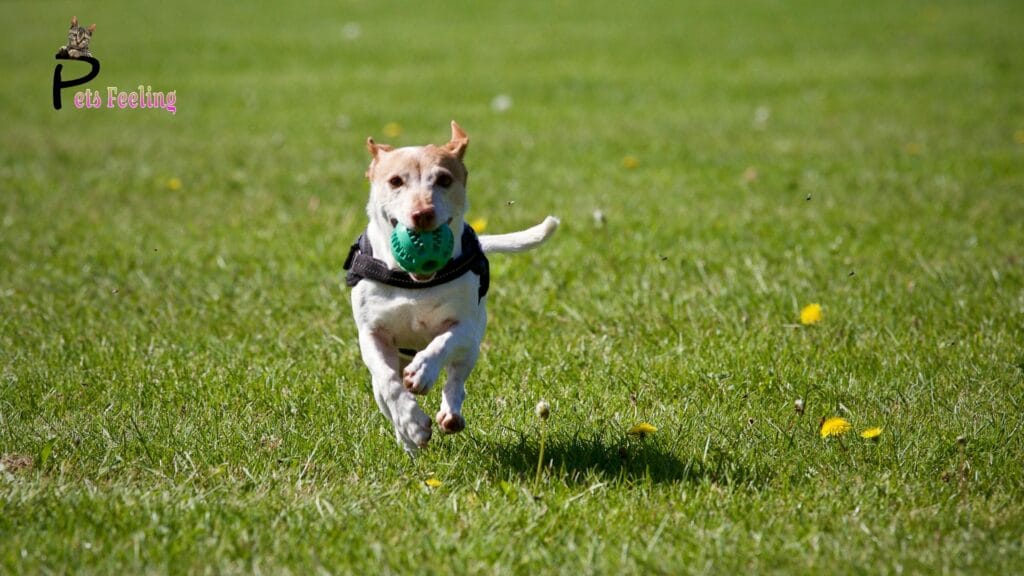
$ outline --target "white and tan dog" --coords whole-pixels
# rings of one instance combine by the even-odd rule
[[[368,206],[369,225],[358,243],[354,245],[345,266],[353,289],[351,299],[363,360],[371,374],[374,395],[381,412],[392,421],[398,441],[412,454],[430,441],[432,424],[413,395],[428,393],[444,368],[447,373],[436,421],[444,433],[457,433],[466,426],[461,411],[465,395],[465,383],[477,360],[486,325],[487,261],[483,254],[522,251],[538,246],[554,233],[560,221],[550,215],[541,224],[517,233],[477,237],[463,220],[468,208],[466,187],[468,173],[463,161],[469,138],[453,120],[450,140],[446,145],[394,148],[368,140],[367,145],[373,158],[366,174],[371,184]],[[390,251],[390,234],[399,223],[416,231],[429,231],[449,225],[455,240],[450,264],[433,275],[420,276],[404,273]]]

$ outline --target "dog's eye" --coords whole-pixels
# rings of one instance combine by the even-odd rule
[[[435,184],[443,188],[447,188],[451,185],[453,180],[451,175],[446,173],[441,173],[437,175],[435,180]]]
[[[404,183],[403,179],[399,176],[392,176],[388,181],[391,187],[396,188],[401,187]]]

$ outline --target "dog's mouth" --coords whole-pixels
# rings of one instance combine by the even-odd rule
[[[436,276],[437,272],[435,272],[428,274],[419,274],[407,271],[406,271],[414,281],[422,283],[431,281]],[[393,230],[397,228],[401,224],[399,220],[386,211],[385,210],[382,214]],[[421,232],[432,232],[437,230],[442,226],[450,226],[454,219],[454,217],[450,217],[445,222],[430,230]]]
[[[392,228],[397,228],[399,224],[399,220],[393,216],[387,215],[388,221]],[[424,230],[421,232],[431,232],[436,229],[443,225],[447,225],[450,226],[453,221],[453,218],[449,218],[447,221],[431,230]]]

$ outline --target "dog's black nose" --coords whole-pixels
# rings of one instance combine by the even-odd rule
[[[423,230],[428,230],[432,228],[435,218],[435,212],[433,208],[427,208],[413,212],[412,218],[415,228]]]

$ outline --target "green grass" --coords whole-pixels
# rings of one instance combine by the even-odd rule
[[[1024,348],[1024,5],[1018,2],[658,2],[631,8],[622,3],[321,3],[284,11],[273,5],[179,2],[139,9],[131,2],[39,3],[5,2],[0,127],[0,454],[29,456],[32,466],[0,472],[0,572],[373,573],[1019,573],[1024,571]],[[492,257],[491,322],[480,363],[469,384],[466,433],[438,439],[414,462],[403,453],[375,405],[358,351],[340,265],[365,220],[365,137],[400,145],[443,141],[453,117],[468,131],[472,215],[488,218],[488,231],[513,231],[556,213],[564,224],[552,242],[534,254]],[[60,113],[49,106],[53,58],[72,15],[99,26],[92,45],[104,68],[90,88],[177,90],[179,112],[74,110],[68,90]],[[849,434],[841,443],[818,438],[817,421],[827,414],[885,428],[877,445]],[[534,484],[540,428],[532,407],[543,397],[551,402],[543,477]],[[799,308],[813,301],[825,307],[822,323],[800,328]],[[643,440],[625,432],[641,420],[659,428]],[[496,113],[490,103],[500,93],[513,98],[511,110]],[[391,121],[403,128],[396,139],[382,135]],[[346,23],[357,23],[362,34],[347,39]]]

